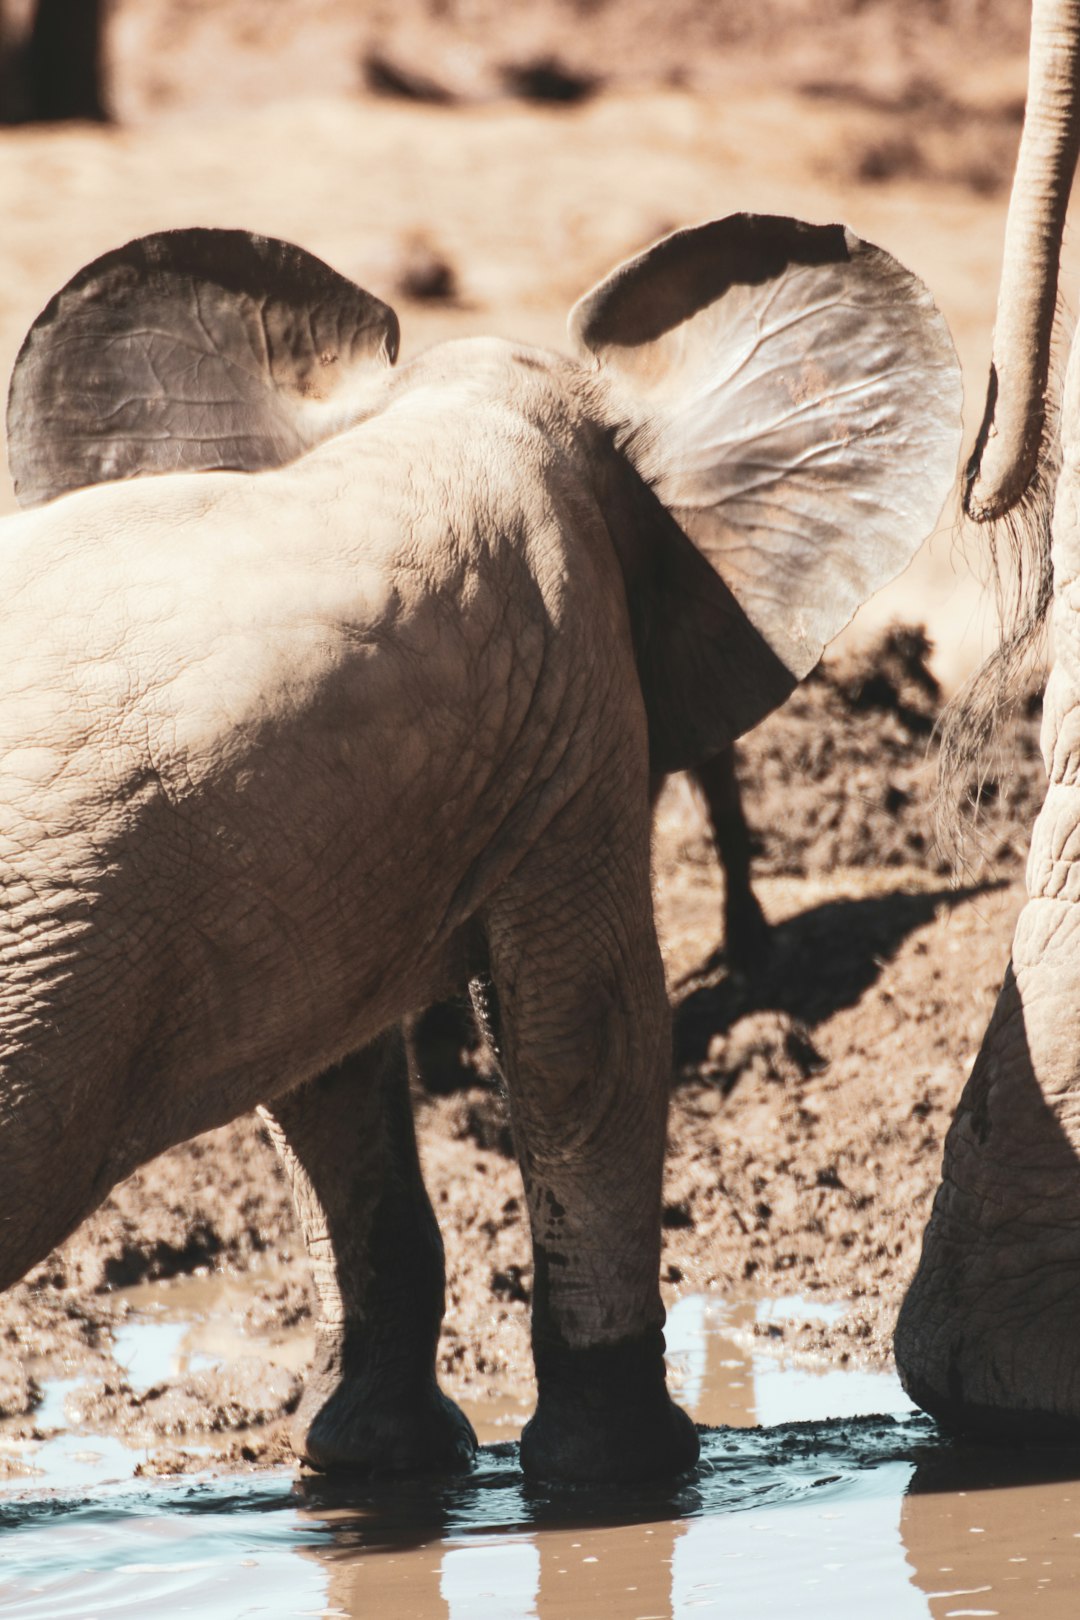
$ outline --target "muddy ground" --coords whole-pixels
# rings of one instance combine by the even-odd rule
[[[844,219],[904,257],[931,284],[951,323],[968,379],[968,423],[980,415],[1008,175],[1019,127],[1027,7],[1013,0],[859,4],[653,5],[650,0],[504,7],[442,3],[254,7],[250,0],[116,0],[110,49],[115,126],[0,130],[0,367],[6,374],[29,320],[78,265],[135,233],[190,223],[248,226],[297,240],[399,306],[406,347],[484,329],[558,345],[568,305],[615,262],[669,226],[744,208]],[[868,610],[824,668],[741,749],[747,809],[757,834],[756,886],[774,931],[771,964],[755,982],[729,975],[719,948],[721,884],[700,810],[684,780],[671,781],[657,810],[654,881],[677,1032],[664,1221],[663,1290],[817,1295],[854,1302],[840,1323],[767,1328],[787,1348],[881,1363],[937,1178],[943,1135],[993,1002],[1020,903],[1027,828],[1041,794],[1037,695],[1021,706],[982,799],[980,844],[959,887],[933,843],[934,724],[942,699],[985,647],[994,625],[980,577],[948,520],[908,574]],[[232,1461],[276,1461],[299,1383],[291,1371],[207,1371],[135,1394],[112,1355],[112,1334],[131,1310],[123,1289],[144,1280],[232,1269],[261,1279],[247,1325],[262,1330],[305,1322],[312,1306],[307,1273],[284,1185],[262,1128],[251,1118],[175,1150],[128,1181],[66,1245],[0,1301],[0,1435],[31,1434],[44,1379],[85,1374],[84,1422],[145,1438],[152,1469],[185,1466],[185,1442],[207,1425],[222,1432]],[[439,1358],[447,1389],[480,1400],[528,1392],[529,1244],[503,1097],[480,1078],[468,1091],[417,1101],[423,1160],[448,1250],[448,1313]]]

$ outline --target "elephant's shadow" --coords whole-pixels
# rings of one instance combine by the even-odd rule
[[[767,964],[751,978],[727,971],[720,950],[675,985],[673,994],[676,1062],[682,1068],[705,1061],[711,1039],[728,1033],[738,1020],[752,1013],[769,1010],[786,1014],[810,1031],[842,1009],[858,1002],[911,933],[932,921],[939,911],[1004,886],[1001,879],[964,887],[916,891],[900,889],[886,894],[830,900],[775,925],[771,931],[771,949]]]

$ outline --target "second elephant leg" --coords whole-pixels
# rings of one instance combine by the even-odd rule
[[[402,1037],[397,1029],[263,1111],[289,1178],[314,1274],[319,1310],[314,1361],[293,1429],[297,1452],[314,1466],[383,1474],[451,1470],[469,1466],[477,1444],[469,1421],[437,1387],[434,1359],[444,1307],[444,1266],[441,1236],[420,1175]]]
[[[728,963],[731,967],[748,974],[761,972],[770,953],[769,928],[751,883],[752,839],[743,808],[733,748],[728,748],[689,773],[704,797],[718,859],[723,869],[725,882],[724,911],[725,946]]]

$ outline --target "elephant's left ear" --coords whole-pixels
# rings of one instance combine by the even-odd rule
[[[903,569],[937,521],[955,478],[960,444],[962,395],[959,365],[944,321],[923,284],[886,253],[837,226],[815,226],[777,217],[740,215],[672,235],[615,270],[571,311],[570,333],[597,361],[608,416],[623,428],[623,444],[638,470],[727,585],[762,638],[795,680],[810,672],[828,642],[871,594]]]
[[[17,358],[9,394],[7,419],[9,459],[20,504],[34,506],[75,488],[155,472],[231,469],[252,471],[286,464],[348,421],[349,396],[365,369],[389,367],[397,356],[398,321],[392,309],[298,247],[242,231],[190,229],[145,236],[101,257],[74,275],[35,321]]]

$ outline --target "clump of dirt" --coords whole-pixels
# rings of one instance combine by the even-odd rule
[[[562,105],[575,105],[596,93],[600,86],[600,80],[595,74],[570,69],[556,52],[545,52],[537,56],[503,65],[502,81],[511,94],[528,101]]]
[[[285,1425],[279,1422],[253,1430],[242,1430],[214,1449],[216,1464],[221,1470],[233,1473],[276,1467],[294,1462],[295,1457]],[[151,1449],[133,1468],[133,1476],[143,1478],[167,1478],[206,1470],[206,1457],[200,1453],[184,1450],[182,1446],[166,1446]]]
[[[413,69],[406,63],[398,61],[377,46],[371,46],[361,56],[361,72],[365,87],[372,93],[432,105],[450,105],[456,98],[451,90],[434,79]]]
[[[0,1418],[21,1417],[28,1413],[41,1401],[41,1388],[22,1362],[12,1355],[1,1355],[0,1360]]]
[[[84,1385],[67,1397],[66,1411],[70,1421],[92,1430],[107,1430],[131,1442],[146,1444],[162,1439],[180,1440],[194,1436],[255,1428],[279,1421],[297,1408],[302,1381],[292,1372],[254,1357],[243,1357],[219,1367],[186,1374],[138,1392],[126,1381],[102,1380]]]
[[[702,1075],[715,1079],[726,1093],[744,1078],[781,1084],[799,1083],[826,1065],[806,1026],[785,1011],[768,1009],[741,1016],[727,1032],[715,1034],[709,1041]]]
[[[943,699],[930,667],[932,645],[919,627],[893,626],[862,651],[820,665],[782,708],[739,745],[740,777],[748,820],[759,833],[755,872],[812,876],[843,867],[888,867],[912,864],[945,875],[950,859],[934,843],[937,756],[935,727]],[[1035,690],[1020,702],[1004,728],[1000,758],[1008,760],[1008,775],[965,785],[966,798],[979,801],[975,835],[980,851],[969,877],[1016,866],[1024,858],[1030,825],[1045,793],[1045,771],[1038,743],[1041,697]]]
[[[394,275],[395,290],[403,297],[418,302],[449,304],[456,302],[459,295],[458,279],[453,266],[446,257],[421,236],[414,236],[406,242]]]

